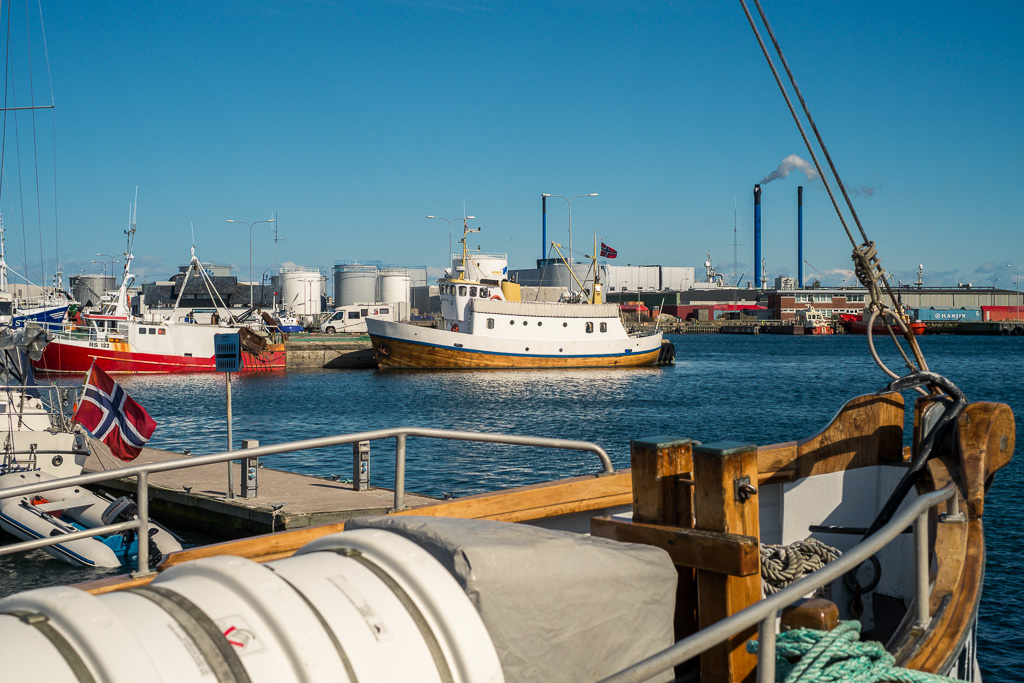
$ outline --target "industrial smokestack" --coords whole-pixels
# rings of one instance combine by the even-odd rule
[[[755,184],[754,189],[754,262],[755,284],[757,290],[762,288],[761,270],[761,188],[759,184]]]
[[[802,266],[803,262],[802,248],[803,242],[803,215],[803,187],[798,185],[798,267],[797,271],[798,275],[798,288],[803,288],[803,270]]]
[[[546,201],[547,197],[546,193],[541,195],[542,201],[542,260],[546,258],[547,249],[546,248],[547,243],[546,234]],[[542,266],[538,263],[538,267]]]

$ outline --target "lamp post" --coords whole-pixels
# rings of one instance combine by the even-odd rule
[[[115,260],[115,256],[99,253],[95,255],[104,257],[110,259],[110,266],[111,272],[110,276],[113,277],[113,264],[120,261]],[[101,261],[97,261],[93,260],[92,263],[105,263]]]
[[[569,258],[573,260],[572,251],[572,223],[571,206],[572,202],[575,198],[586,197],[594,197],[598,196],[598,193],[592,193],[574,196],[570,198],[565,196],[544,193],[541,197],[560,197],[567,201],[568,206],[569,246]],[[571,265],[572,261],[570,261],[570,269]]]
[[[276,219],[269,219],[250,222],[236,220],[230,219],[226,219],[226,222],[243,224],[248,226],[249,232],[249,270],[250,292],[250,307],[254,306],[253,295],[252,268],[252,226],[261,223],[274,223]]]
[[[452,243],[452,219],[430,215],[426,215],[426,219],[436,219],[448,221],[449,233],[449,247],[447,261],[447,265],[445,266],[445,270],[451,267]],[[464,220],[475,219],[475,216],[465,216]]]

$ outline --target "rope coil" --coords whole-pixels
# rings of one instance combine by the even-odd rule
[[[788,545],[778,545],[762,544],[760,548],[762,585],[765,596],[776,593],[795,581],[821,568],[842,555],[838,549],[828,546],[814,538],[810,538]]]
[[[890,682],[897,683],[950,683],[956,679],[895,666],[895,658],[878,641],[860,641],[861,624],[857,621],[844,621],[831,631],[821,631],[809,629],[795,629],[778,634],[776,648],[776,681],[787,683],[823,683],[827,682],[860,683]],[[758,653],[758,641],[752,640],[747,643],[748,652]]]

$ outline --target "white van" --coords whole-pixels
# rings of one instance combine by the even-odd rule
[[[328,335],[341,332],[348,333],[367,333],[367,328],[364,320],[369,317],[390,321],[395,321],[395,307],[390,304],[355,304],[336,308],[334,314],[321,324],[321,330]]]

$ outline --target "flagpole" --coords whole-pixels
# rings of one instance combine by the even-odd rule
[[[231,372],[226,372],[227,415],[227,451],[232,451],[232,410],[231,387]],[[233,470],[232,466],[235,461],[227,461],[227,498],[232,500],[234,496],[233,489]]]

